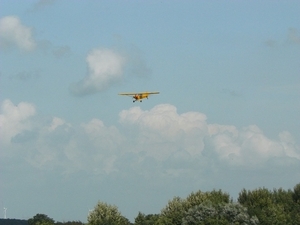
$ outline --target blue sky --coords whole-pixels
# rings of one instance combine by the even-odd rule
[[[158,213],[173,196],[186,197],[191,191],[221,189],[236,199],[242,188],[251,189],[260,187],[275,188],[292,188],[299,182],[300,172],[300,103],[300,25],[300,1],[130,1],[69,1],[65,0],[15,1],[0,0],[0,41],[1,65],[0,69],[1,181],[0,207],[7,207],[7,217],[26,219],[43,212],[57,221],[77,220],[86,221],[88,210],[93,208],[98,200],[117,205],[123,215],[133,221],[139,211],[147,214]],[[118,96],[118,92],[132,92],[136,91],[160,91],[160,95],[151,96],[147,101],[133,103],[129,97]]]

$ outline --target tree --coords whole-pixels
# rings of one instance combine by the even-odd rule
[[[292,215],[294,225],[295,224],[300,224],[300,183],[298,184],[294,187],[294,189],[292,193],[292,198],[294,203],[295,203],[291,213]]]
[[[54,225],[55,223],[55,222],[51,217],[50,219],[47,215],[43,214],[36,214],[34,217],[29,219],[28,221],[28,225]]]
[[[230,199],[229,194],[225,193],[224,194],[221,190],[215,191],[217,190],[214,190],[210,192],[201,192],[200,190],[194,193],[193,191],[186,199],[188,203],[188,208],[190,208],[194,206],[196,206],[206,201],[210,201],[214,204],[223,203],[229,203]]]
[[[244,189],[239,193],[238,202],[245,207],[247,207],[250,215],[252,216],[256,215],[261,223],[265,225],[264,221],[267,219],[265,213],[261,210],[267,208],[271,206],[272,204],[272,196],[270,192],[270,191],[265,188],[261,188],[253,191],[248,191]]]
[[[133,224],[138,225],[154,225],[158,219],[159,217],[159,215],[157,214],[152,214],[146,215],[140,212],[139,212],[137,217],[135,219],[135,223]]]
[[[8,219],[3,219],[1,218],[0,220],[0,224],[3,225],[28,225],[28,220],[12,219],[6,218]]]
[[[145,225],[153,225],[157,223],[155,222],[157,222],[159,218],[159,214],[148,214],[147,216],[146,214],[145,221]]]
[[[55,225],[84,225],[84,223],[80,221],[69,221],[65,222],[56,222]]]
[[[135,223],[133,224],[138,225],[143,225],[145,222],[145,214],[144,214],[140,212],[139,212],[136,218],[135,219]]]
[[[157,222],[158,225],[181,225],[182,219],[184,215],[184,212],[188,210],[188,205],[186,200],[179,197],[175,197],[170,201],[169,201],[166,207],[161,210],[161,213],[159,218]]]
[[[157,222],[158,225],[181,225],[181,224],[186,212],[191,208],[198,205],[202,204],[203,202],[210,201],[214,203],[214,204],[223,203],[228,203],[229,201],[229,196],[227,193],[223,193],[221,190],[217,191],[213,190],[212,192],[203,192],[199,190],[200,191],[194,192],[196,193],[192,192],[186,199],[182,199],[179,197],[174,197],[172,201],[169,201],[167,206],[161,210],[161,214],[160,217]]]
[[[241,205],[237,203],[222,203],[214,204],[210,201],[206,201],[199,205],[189,209],[182,221],[182,225],[229,225],[233,224],[238,225],[255,225],[259,224],[258,220],[255,216],[251,218],[248,213],[246,208]]]
[[[300,204],[300,183],[298,184],[294,187],[294,191],[292,193],[292,198],[294,202]]]
[[[248,208],[249,214],[252,216],[256,215],[262,225],[290,225],[299,224],[299,217],[295,211],[297,207],[293,199],[293,194],[290,190],[286,191],[282,189],[275,190],[274,188],[273,192],[265,188],[261,188],[251,191],[247,191],[244,189],[239,193],[238,202],[244,206]]]
[[[116,206],[105,203],[99,201],[92,212],[89,214],[88,219],[88,225],[129,225],[130,223],[128,219],[121,215],[121,214]]]

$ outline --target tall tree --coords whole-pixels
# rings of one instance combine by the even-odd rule
[[[28,225],[54,225],[55,223],[55,221],[51,218],[44,214],[36,214],[34,217],[29,219],[28,221]]]
[[[300,204],[300,183],[298,184],[294,187],[294,190],[292,194],[292,198],[294,202]]]
[[[298,184],[294,187],[294,189],[292,193],[292,197],[294,204],[295,202],[294,207],[291,214],[292,214],[292,216],[294,224],[300,224],[300,183]]]
[[[248,208],[250,215],[256,215],[262,225],[290,225],[299,224],[299,218],[298,213],[294,210],[297,208],[297,204],[293,200],[293,194],[291,190],[287,191],[280,189],[271,191],[265,188],[261,188],[251,191],[247,191],[244,189],[239,193],[238,202],[244,206]]]
[[[139,212],[137,217],[135,219],[134,225],[154,225],[158,219],[159,217],[159,215],[157,214],[152,214],[146,215],[143,213]]]
[[[213,204],[224,203],[229,203],[230,199],[230,197],[228,193],[224,193],[220,190],[216,191],[217,190],[214,190],[210,192],[203,192],[199,190],[200,191],[194,192],[196,193],[192,192],[186,199],[188,203],[188,208],[190,208],[194,206],[196,206],[204,202],[209,201],[213,203]]]
[[[210,201],[206,201],[197,206],[194,207],[188,210],[183,219],[182,225],[228,225],[234,224],[237,225],[255,225],[259,224],[258,220],[255,216],[251,218],[248,213],[246,208],[241,205],[237,203],[222,203],[214,204]]]
[[[107,204],[108,203],[101,202],[99,201],[92,212],[89,214],[88,219],[88,225],[130,225],[130,223],[128,219],[123,216],[121,214],[116,206]]]
[[[80,221],[69,221],[65,222],[56,222],[55,225],[84,225],[84,223]]]
[[[188,205],[186,200],[179,197],[175,197],[170,201],[169,201],[166,207],[161,210],[161,213],[159,218],[157,222],[158,225],[180,225],[185,212],[188,210]]]
[[[144,225],[145,223],[145,219],[146,221],[145,216],[145,214],[144,214],[140,212],[139,212],[136,218],[135,219],[135,223],[133,224],[138,225]]]
[[[179,197],[174,197],[173,200],[169,201],[167,206],[161,210],[161,214],[159,219],[158,220],[157,224],[162,225],[166,225],[170,224],[175,225],[181,225],[183,217],[184,217],[186,212],[191,208],[195,206],[199,205],[204,202],[209,201],[213,202],[214,204],[223,203],[227,203],[231,200],[229,200],[229,196],[227,193],[223,193],[221,190],[217,191],[213,190],[212,192],[203,192],[199,190],[200,191],[194,192],[192,192],[186,199],[182,199]]]

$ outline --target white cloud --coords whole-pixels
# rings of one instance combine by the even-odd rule
[[[204,132],[207,132],[206,120],[206,116],[203,114],[195,112],[191,112],[178,115],[176,107],[168,104],[161,104],[163,105],[158,105],[149,111],[143,111],[138,107],[134,107],[128,110],[123,110],[120,114],[120,122],[125,123],[138,124],[143,127],[148,128],[154,131],[158,132],[162,135],[173,136],[182,131],[188,132],[196,128],[200,129]]]
[[[121,80],[122,78],[125,60],[122,55],[113,50],[107,49],[95,49],[87,56],[86,61],[88,65],[88,73],[86,77],[75,84],[71,85],[70,90],[72,94],[80,96],[91,94],[102,91],[106,89],[111,85]]]
[[[29,130],[32,128],[32,124],[30,120],[31,117],[35,115],[36,111],[34,106],[32,104],[24,102],[19,103],[18,105],[14,105],[11,101],[7,99],[2,103],[1,108],[2,113],[0,115],[1,138],[1,139],[3,143],[9,143],[14,136],[20,133],[25,130]]]
[[[22,24],[19,18],[15,16],[7,16],[0,19],[0,46],[1,48],[5,48],[13,46],[16,46],[21,49],[26,51],[30,51],[34,49],[36,47],[36,43],[32,36],[32,29]]]
[[[300,160],[299,147],[296,143],[291,141],[292,139],[290,134],[282,133],[279,140],[271,140],[265,136],[261,130],[255,125],[251,125],[240,130],[233,126],[220,125],[216,124],[207,124],[205,115],[197,112],[190,112],[179,115],[176,111],[175,107],[171,105],[159,105],[148,111],[143,111],[138,107],[134,107],[128,110],[123,110],[120,114],[120,122],[124,124],[130,124],[138,126],[137,135],[137,144],[148,146],[156,142],[161,143],[159,151],[149,150],[148,154],[156,158],[165,157],[164,160],[171,156],[172,153],[180,151],[187,151],[193,157],[201,157],[203,151],[215,154],[222,161],[231,164],[242,166],[244,165],[249,166],[262,163],[273,157],[292,157]]]
[[[249,166],[258,165],[263,163],[274,157],[278,158],[289,157],[294,158],[300,160],[299,147],[296,143],[291,141],[291,135],[284,132],[280,134],[279,140],[272,140],[266,137],[260,129],[256,125],[251,125],[240,130],[236,129],[235,127],[229,126],[227,128],[222,125],[220,129],[216,128],[220,125],[213,125],[213,134],[209,140],[213,150],[217,152],[220,158],[226,161],[231,164],[234,164],[242,166]]]
[[[158,105],[149,110],[143,110],[139,107],[134,107],[120,112],[120,127],[107,126],[99,119],[95,118],[87,123],[83,123],[78,126],[70,124],[60,118],[54,117],[50,120],[43,119],[38,122],[35,118],[36,110],[32,104],[22,102],[16,106],[9,100],[5,100],[2,104],[2,111],[0,117],[2,145],[6,145],[5,150],[14,149],[13,154],[20,158],[19,151],[29,164],[36,168],[47,169],[59,168],[62,173],[69,174],[79,171],[86,171],[99,176],[104,176],[111,173],[125,174],[134,172],[138,174],[149,175],[149,170],[155,165],[157,174],[161,172],[161,176],[168,176],[172,174],[177,177],[181,174],[197,174],[199,169],[204,170],[216,170],[216,166],[231,166],[241,168],[251,168],[255,169],[271,161],[284,164],[290,162],[287,158],[300,161],[300,149],[290,133],[286,131],[280,132],[278,140],[272,140],[266,137],[260,128],[255,125],[251,125],[240,129],[231,125],[208,124],[204,114],[197,112],[190,112],[179,114],[175,106],[167,104]]]
[[[81,124],[81,126],[87,136],[89,141],[96,147],[94,148],[100,149],[101,154],[107,155],[116,154],[118,150],[118,149],[122,144],[123,139],[117,128],[113,126],[111,127],[106,127],[102,121],[98,119],[92,119],[89,123],[85,124]]]
[[[283,149],[284,147],[284,152],[290,157],[299,159],[300,161],[300,149],[296,142],[295,141],[292,135],[287,131],[284,131],[279,134],[280,144],[281,142]]]
[[[64,120],[60,118],[54,117],[52,121],[52,123],[50,127],[48,129],[49,131],[53,131],[58,127],[66,123],[65,122]]]
[[[167,104],[161,104],[163,105],[158,105],[149,111],[143,111],[138,107],[134,107],[128,110],[123,110],[120,114],[120,122],[126,126],[128,124],[134,125],[138,127],[136,133],[137,139],[136,137],[137,144],[134,148],[145,150],[149,156],[153,157],[159,160],[165,160],[179,150],[187,151],[190,155],[199,155],[204,148],[203,138],[207,132],[206,116],[204,114],[193,112],[186,113],[179,115],[175,106]]]

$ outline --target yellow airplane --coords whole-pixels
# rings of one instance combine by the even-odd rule
[[[159,92],[139,92],[137,93],[119,93],[119,95],[131,96],[133,98],[133,102],[139,101],[142,102],[142,99],[147,98],[148,100],[148,96],[152,94],[159,94]]]

